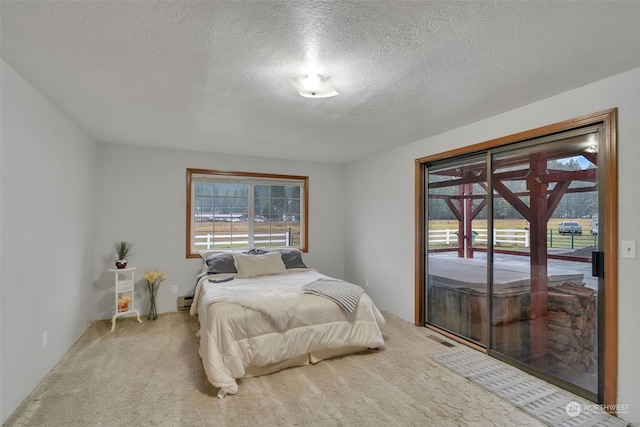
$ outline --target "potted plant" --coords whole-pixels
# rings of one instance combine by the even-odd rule
[[[126,268],[127,262],[127,257],[131,254],[131,250],[134,244],[124,241],[115,243],[115,249],[117,257],[115,264],[118,269],[122,269]]]

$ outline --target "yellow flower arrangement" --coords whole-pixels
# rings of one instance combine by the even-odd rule
[[[160,271],[154,270],[150,270],[144,273],[143,278],[147,283],[150,299],[150,309],[148,319],[152,321],[156,320],[157,318],[156,299],[157,291],[161,282],[167,279],[167,275]]]
[[[162,281],[166,280],[167,276],[160,271],[157,271],[151,270],[144,273],[143,278],[145,280],[149,283],[155,283],[157,279],[158,280]]]

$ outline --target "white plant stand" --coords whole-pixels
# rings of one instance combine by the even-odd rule
[[[135,267],[129,267],[131,268],[117,269],[111,269],[107,270],[114,273],[115,281],[115,313],[112,318],[112,326],[111,331],[115,330],[117,316],[118,317],[124,316],[136,313],[138,322],[142,323],[139,312],[135,307],[134,285],[135,281],[134,277],[135,275]],[[126,310],[120,312],[119,308],[118,299],[127,294],[131,299]]]

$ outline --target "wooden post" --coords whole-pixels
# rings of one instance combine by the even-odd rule
[[[547,158],[546,153],[535,153],[530,155],[530,164],[531,172],[527,180],[527,188],[530,193],[530,214],[531,240],[530,253],[531,305],[530,316],[531,362],[533,366],[543,367],[547,364],[548,344],[548,288],[547,265],[547,185],[541,177],[547,174],[546,169]]]
[[[472,237],[473,204],[472,194],[473,192],[473,184],[472,183],[464,185],[466,195],[465,200],[464,223],[464,234],[465,256],[467,258],[473,258]]]
[[[465,238],[464,240],[465,233],[465,229],[464,225],[465,221],[465,215],[464,208],[465,204],[464,197],[465,190],[464,192],[465,185],[458,185],[458,195],[462,197],[457,198],[457,208],[459,213],[458,222],[458,257],[464,258],[465,254]]]

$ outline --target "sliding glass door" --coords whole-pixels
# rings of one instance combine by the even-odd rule
[[[597,266],[603,255],[599,241],[603,237],[597,220],[600,204],[598,152],[603,131],[601,127],[593,126],[487,150],[470,157],[448,159],[425,164],[425,243],[426,323],[487,348],[489,353],[595,401],[601,396],[601,341],[602,271]]]
[[[599,278],[591,274],[593,253],[599,254],[598,205],[598,152],[599,128],[589,128],[536,141],[517,148],[510,148],[492,153],[493,221],[494,232],[507,228],[519,228],[527,231],[527,245],[495,242],[491,253],[494,303],[492,314],[491,349],[500,355],[541,373],[568,383],[570,389],[595,399],[598,394],[599,375],[598,326]]]
[[[485,155],[430,166],[428,171],[427,242],[428,246],[427,257],[428,278],[427,282],[428,322],[471,341],[487,346],[489,341],[488,316],[488,291],[486,253],[489,240],[487,232],[487,159]]]

